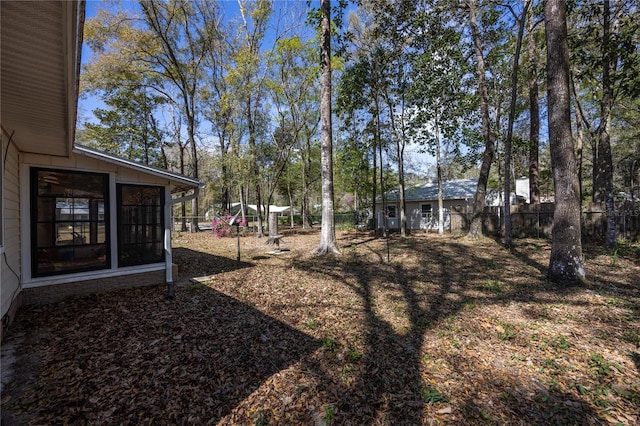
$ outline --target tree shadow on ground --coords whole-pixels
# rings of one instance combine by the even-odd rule
[[[251,264],[181,248],[178,257],[182,276],[217,275],[211,284],[221,291],[199,284],[181,286],[174,301],[164,300],[162,288],[136,289],[68,300],[60,304],[23,310],[11,331],[27,338],[21,351],[40,354],[38,374],[24,395],[12,394],[1,408],[10,407],[17,415],[29,415],[38,424],[137,424],[141,418],[155,424],[215,423],[228,424],[422,424],[439,421],[461,424],[595,424],[599,418],[595,408],[574,393],[533,381],[538,375],[526,376],[494,362],[509,361],[509,354],[494,358],[473,352],[485,343],[512,349],[523,342],[504,343],[495,338],[495,323],[486,334],[480,324],[469,324],[478,340],[468,347],[459,320],[475,306],[491,306],[500,311],[523,301],[533,318],[552,318],[546,305],[565,299],[549,297],[550,290],[569,296],[574,289],[558,290],[548,285],[535,266],[492,243],[475,250],[457,240],[391,238],[391,262],[387,262],[387,245],[366,236],[356,251],[344,250],[343,256],[271,258]],[[447,386],[463,387],[456,401],[448,401]],[[344,329],[351,335],[339,335],[331,323],[358,323]],[[441,337],[457,342],[438,354]],[[448,418],[438,419],[438,410],[454,407]],[[329,295],[333,286],[343,288],[338,299]],[[579,307],[583,299],[561,301]],[[309,337],[302,329],[315,330],[316,338]],[[447,366],[434,374],[439,362]],[[359,241],[351,236],[347,241],[355,245]],[[639,369],[637,353],[631,357]],[[442,359],[428,359],[434,353]]]
[[[385,262],[386,254],[373,249],[367,259],[351,255],[293,262],[291,266],[298,269],[327,275],[349,288],[358,296],[363,308],[363,335],[365,350],[358,376],[347,383],[335,380],[328,370],[337,367],[313,362],[306,364],[306,368],[313,371],[320,391],[330,390],[336,413],[336,421],[340,424],[422,424],[435,414],[433,403],[447,400],[440,383],[434,382],[424,364],[423,346],[428,332],[464,310],[466,305],[475,303],[505,305],[514,300],[532,300],[521,288],[497,294],[468,295],[469,281],[479,283],[479,276],[500,277],[511,273],[500,266],[478,257],[462,244],[437,245],[437,241],[396,238],[392,239],[391,262]],[[581,419],[588,423],[595,415],[588,403],[573,399],[571,410],[563,409],[562,403],[567,401],[567,396],[557,395],[545,388],[531,390],[533,384],[520,382],[517,377],[496,377],[481,377],[475,385],[478,393],[483,393],[484,385],[501,386],[514,391],[502,397],[508,400],[511,413],[505,417],[513,421],[535,421],[544,418],[563,420],[565,414],[570,421]],[[472,397],[460,404],[466,421],[491,421],[485,414],[495,409]],[[383,305],[391,305],[409,320],[405,328],[399,328],[389,320],[390,312],[383,312]],[[469,372],[469,359],[445,359],[462,377]],[[377,299],[381,289],[394,294],[394,298],[378,303]],[[393,261],[407,254],[414,254],[417,258],[407,266],[407,262]],[[519,398],[526,390],[535,396],[536,403]],[[530,267],[539,271],[535,262],[525,262]],[[349,413],[349,417],[341,417],[339,413]]]
[[[235,299],[203,285],[182,287],[174,301],[164,300],[162,287],[149,287],[68,299],[64,303],[23,309],[10,333],[25,336],[18,348],[21,357],[38,353],[38,370],[29,383],[19,383],[22,377],[19,364],[14,380],[3,396],[3,417],[12,424],[135,424],[140,420],[153,424],[214,424],[230,412],[275,373],[298,361],[318,348],[321,342]]]
[[[172,252],[173,262],[179,265],[178,273],[179,279],[209,275],[228,272],[244,268],[255,267],[253,263],[242,261],[231,261],[227,258],[213,255],[199,251],[181,247],[179,248],[174,248]]]

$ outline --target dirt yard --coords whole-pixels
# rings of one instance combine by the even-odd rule
[[[544,280],[550,247],[546,240],[517,240],[511,251],[492,240],[468,241],[462,237],[421,235],[402,238],[394,234],[389,241],[361,231],[338,232],[339,256],[312,257],[309,252],[319,244],[319,232],[285,234],[279,254],[270,254],[264,238],[241,237],[241,262],[236,261],[236,237],[217,239],[210,233],[174,235],[174,255],[181,279],[174,300],[165,299],[165,287],[151,287],[69,299],[59,304],[23,309],[7,336],[18,357],[14,379],[2,393],[3,424],[66,424],[379,425],[456,424],[561,425],[640,425],[640,245],[623,245],[614,253],[594,244],[585,248],[586,268],[590,283],[586,288],[557,288]]]

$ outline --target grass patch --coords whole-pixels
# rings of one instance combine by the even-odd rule
[[[317,329],[321,326],[321,322],[317,319],[314,318],[307,321],[303,324],[304,327],[309,330],[313,330]]]
[[[337,340],[332,338],[325,338],[322,343],[322,347],[326,349],[328,351],[334,354],[338,352],[339,348],[339,344]]]
[[[499,340],[504,341],[509,341],[515,338],[517,334],[517,330],[515,326],[507,322],[499,321],[499,325],[496,326],[497,335]]]
[[[443,402],[447,402],[448,400],[445,395],[433,387],[428,386],[423,389],[423,401],[428,404]]]
[[[479,284],[476,288],[481,291],[495,294],[499,294],[503,292],[505,287],[505,284],[498,280],[486,280]]]
[[[357,362],[361,360],[363,356],[363,354],[359,352],[355,349],[352,347],[350,347],[348,352],[347,355],[347,359],[348,361],[353,363]]]
[[[562,351],[569,349],[570,345],[569,341],[567,339],[564,335],[562,335],[550,339],[548,342],[549,346],[557,350]]]
[[[589,366],[596,375],[600,377],[607,377],[611,374],[611,370],[614,369],[621,372],[621,367],[615,363],[607,362],[601,354],[592,354],[588,363]]]

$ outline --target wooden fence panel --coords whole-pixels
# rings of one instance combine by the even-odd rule
[[[512,237],[551,237],[553,222],[554,203],[543,203],[539,205],[532,205],[528,204],[511,206]],[[632,241],[640,241],[640,203],[627,201],[616,204],[615,213],[618,233],[618,237]],[[605,237],[607,216],[604,203],[591,203],[584,208],[581,213],[582,221],[582,234],[585,239],[601,239]],[[483,232],[487,235],[500,236],[504,231],[504,217],[502,207],[488,206],[483,213]],[[458,234],[467,233],[472,216],[472,210],[470,206],[451,208],[451,232]]]

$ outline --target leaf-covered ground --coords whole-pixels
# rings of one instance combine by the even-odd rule
[[[587,288],[557,288],[544,280],[550,247],[546,240],[516,240],[512,251],[491,240],[468,241],[462,237],[429,235],[393,236],[388,241],[360,231],[338,232],[341,256],[313,257],[308,253],[319,244],[318,232],[288,234],[283,241],[281,254],[269,254],[263,238],[241,237],[241,262],[236,261],[236,238],[217,239],[210,233],[175,235],[174,254],[181,278],[174,300],[165,300],[165,287],[151,287],[69,299],[58,304],[22,309],[6,340],[15,344],[19,355],[15,379],[2,394],[3,420],[10,424],[72,424],[375,425],[461,424],[558,425],[640,424],[640,245],[623,245],[613,254],[596,245],[585,247],[586,268],[591,282]]]

